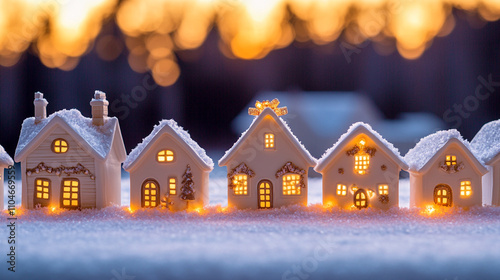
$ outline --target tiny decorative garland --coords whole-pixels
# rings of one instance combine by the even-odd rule
[[[275,177],[278,178],[283,175],[289,173],[297,174],[300,175],[300,179],[298,185],[299,187],[304,188],[306,187],[304,182],[304,178],[305,170],[302,169],[298,167],[291,162],[289,161],[280,169],[276,172]]]
[[[444,162],[440,165],[440,169],[450,174],[456,173],[460,171],[465,168],[464,164],[462,162],[458,164],[454,165],[449,165],[449,166]]]
[[[353,156],[357,154],[361,149],[358,145],[355,145],[354,147],[346,151],[346,154],[349,156]],[[368,154],[372,157],[374,156],[376,152],[376,148],[374,148],[366,146],[367,147],[364,147],[363,151]]]
[[[93,174],[86,168],[81,164],[79,162],[76,166],[70,167],[66,167],[62,165],[58,167],[53,167],[45,165],[45,163],[44,162],[40,162],[36,167],[31,169],[27,169],[26,174],[29,176],[33,174],[33,173],[37,173],[37,174],[43,171],[49,173],[54,173],[59,176],[64,173],[68,176],[75,174],[82,174],[89,175],[92,180],[96,179],[94,174]]]
[[[239,165],[234,168],[227,174],[227,178],[229,178],[229,182],[228,187],[232,189],[236,186],[233,184],[234,176],[237,174],[245,174],[249,176],[249,177],[253,177],[255,176],[255,172],[253,170],[249,169],[247,165],[244,163],[240,163]]]
[[[379,201],[383,204],[388,204],[389,202],[389,196],[387,195],[380,195],[379,197]]]

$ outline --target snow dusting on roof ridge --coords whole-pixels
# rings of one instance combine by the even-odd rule
[[[475,153],[479,159],[486,163],[487,163],[500,153],[500,119],[485,124],[479,131],[470,143]]]
[[[155,125],[152,132],[148,136],[144,138],[142,142],[137,145],[130,153],[124,163],[124,168],[127,169],[136,161],[143,151],[152,140],[158,133],[161,129],[167,125],[174,130],[177,135],[192,149],[205,164],[213,168],[214,164],[212,159],[207,155],[205,150],[198,145],[198,143],[193,140],[188,132],[178,125],[176,121],[172,119],[168,120],[160,120],[159,124]]]
[[[331,148],[327,149],[318,162],[318,165],[322,164],[322,163],[349,135],[355,130],[359,127],[363,127],[369,131],[372,134],[380,141],[396,156],[403,162],[405,162],[398,149],[393,144],[389,142],[384,138],[368,124],[363,122],[356,122],[350,126],[346,133],[343,134],[338,140]]]
[[[1,145],[0,146],[0,165],[7,165],[5,166],[13,165],[14,163],[14,161],[12,159]]]
[[[297,137],[295,136],[286,122],[280,117],[276,115],[276,118],[280,120],[284,127],[285,127],[296,142],[302,149],[311,160],[316,164],[318,160],[311,155],[310,153]],[[255,117],[247,130],[243,132],[236,142],[235,142],[231,148],[226,151],[224,155],[218,162],[220,164],[222,160],[226,158],[242,140],[247,133],[253,126],[260,115],[259,116],[255,116]]]
[[[65,122],[79,135],[88,143],[90,147],[102,157],[105,158],[111,149],[114,132],[116,126],[117,118],[115,117],[109,117],[106,123],[101,126],[96,126],[92,124],[92,119],[85,117],[76,109],[72,109],[68,110],[64,109],[56,112],[46,118],[41,120],[38,124],[35,124],[35,118],[31,117],[24,120],[22,126],[18,144],[15,152],[16,156],[34,139],[56,116],[60,118]]]
[[[459,131],[455,129],[451,129],[449,130],[444,130],[436,132],[427,136],[423,138],[418,142],[414,148],[410,149],[404,158],[408,164],[410,168],[417,171],[423,168],[432,157],[443,147],[452,139],[456,139],[460,141],[466,148],[473,152],[471,148],[470,143],[462,137]]]

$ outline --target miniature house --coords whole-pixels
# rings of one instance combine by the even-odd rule
[[[370,207],[381,209],[386,209],[399,206],[399,173],[402,169],[406,170],[407,166],[397,149],[367,124],[359,122],[352,125],[349,129],[319,160],[315,170],[323,175],[323,204],[337,206],[341,208],[355,208],[360,209]]]
[[[307,205],[307,192],[308,169],[316,165],[316,161],[292,133],[287,125],[279,116],[287,113],[286,107],[278,108],[279,101],[275,99],[271,101],[257,102],[256,107],[249,109],[249,114],[256,116],[249,128],[225,154],[219,161],[219,166],[227,166],[228,190],[228,206],[239,208],[263,209],[298,204]]]
[[[488,123],[483,126],[476,135],[471,142],[472,149],[479,159],[485,163],[489,172],[484,176],[482,181],[483,185],[483,204],[500,206],[500,120],[496,120]]]
[[[461,207],[482,206],[482,176],[487,173],[487,169],[477,158],[473,153],[469,143],[464,139],[456,129],[446,131],[440,131],[421,139],[414,148],[409,151],[404,158],[409,166],[410,178],[410,206],[415,207],[440,206],[456,206]]]
[[[132,150],[124,164],[124,169],[130,173],[130,209],[137,209],[142,207],[151,208],[157,207],[162,204],[172,210],[194,209],[207,205],[209,201],[209,174],[213,167],[213,161],[197,143],[193,141],[188,133],[173,120],[162,120],[144,140],[137,147]]]
[[[6,152],[2,146],[0,146],[0,210],[1,212],[4,208],[4,169],[8,168],[8,167],[13,165],[14,163],[12,159]]]
[[[90,103],[92,107],[92,118],[86,118],[76,109],[58,111],[47,117],[46,110],[47,102],[42,93],[35,93],[35,116],[27,119],[23,122],[15,156],[16,162],[21,162],[22,174],[22,206],[29,209],[37,207],[58,207],[71,209],[92,208],[101,208],[112,205],[121,205],[121,163],[126,159],[126,153],[118,121],[116,117],[108,117],[108,103],[105,93],[97,91]]]

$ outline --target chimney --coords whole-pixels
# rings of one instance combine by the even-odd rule
[[[46,99],[43,98],[43,93],[39,92],[36,92],[34,96],[34,100],[35,112],[34,118],[35,116],[35,124],[37,124],[47,117],[46,114],[46,107],[48,103]]]
[[[108,107],[109,103],[106,99],[106,94],[103,92],[96,90],[95,93],[94,97],[91,101],[90,104],[92,107],[92,121],[93,125],[99,126],[104,125],[105,122],[108,116]]]

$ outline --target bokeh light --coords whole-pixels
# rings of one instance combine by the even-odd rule
[[[220,35],[220,50],[226,57],[244,59],[261,59],[273,50],[285,47],[296,41],[302,42],[309,41],[319,45],[338,41],[355,46],[371,39],[378,54],[387,55],[396,50],[406,59],[417,59],[422,55],[436,37],[450,35],[455,25],[454,8],[477,14],[484,22],[500,20],[500,1],[496,0],[189,0],[22,0],[0,0],[0,65],[6,67],[15,65],[26,50],[36,54],[45,66],[69,71],[76,67],[81,57],[94,47],[101,60],[112,61],[126,50],[130,67],[137,72],[151,71],[156,82],[162,86],[173,85],[181,73],[175,57],[175,51],[195,49],[202,45],[210,31],[215,27]],[[122,34],[98,36],[104,21],[115,20]]]

